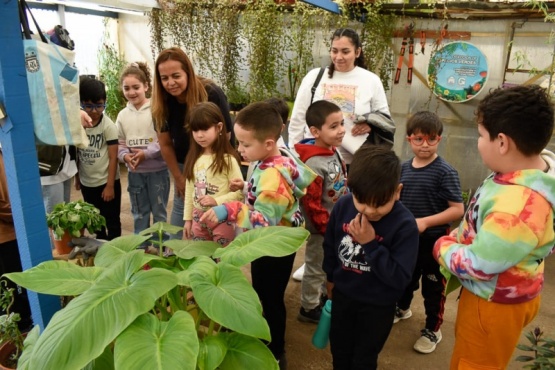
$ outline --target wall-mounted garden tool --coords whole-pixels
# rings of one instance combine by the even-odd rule
[[[412,73],[414,58],[414,33],[415,25],[413,21],[407,26],[405,27],[405,31],[403,35],[402,43],[398,60],[397,68],[394,80],[394,85],[399,83],[401,71],[403,63],[404,56],[407,44],[408,44],[409,48],[409,58],[407,79],[407,83],[410,84],[412,83]]]

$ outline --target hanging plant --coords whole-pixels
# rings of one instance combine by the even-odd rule
[[[120,77],[127,63],[115,47],[108,38],[107,30],[105,30],[104,39],[98,54],[99,72],[99,79],[106,85],[106,104],[105,113],[115,122],[118,113],[125,107],[127,103],[120,86]],[[106,19],[105,21],[105,27],[107,27]]]
[[[381,15],[381,4],[355,4],[338,2],[343,14],[335,14],[300,1],[252,0],[198,0],[191,2],[168,0],[158,0],[161,9],[154,9],[149,15],[151,25],[153,57],[164,48],[176,45],[184,49],[192,60],[197,73],[214,80],[223,88],[231,102],[243,103],[242,100],[257,101],[274,96],[284,96],[294,101],[300,82],[309,70],[329,63],[328,55],[330,46],[329,36],[337,28],[349,26],[356,29],[362,36],[364,52],[370,69],[380,76],[387,90],[393,66],[393,55],[390,46],[396,22],[394,16]],[[317,43],[317,35],[322,35],[322,41]],[[315,55],[322,56],[317,60],[313,59]]]

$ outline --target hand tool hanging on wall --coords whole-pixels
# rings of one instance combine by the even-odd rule
[[[415,25],[413,21],[407,26],[405,26],[405,30],[403,36],[402,43],[399,55],[398,61],[397,68],[394,80],[394,84],[399,84],[400,76],[407,44],[409,45],[409,57],[408,70],[407,81],[410,85],[412,81],[412,69],[414,57],[414,31]]]
[[[408,66],[407,83],[410,84],[412,83],[412,77],[414,58],[414,31],[415,25],[413,21],[408,28],[409,38],[409,59]]]
[[[420,33],[420,38],[421,52],[424,56],[425,53],[426,37],[426,32],[423,30],[421,30]]]
[[[405,32],[403,36],[402,43],[398,60],[398,63],[396,72],[394,80],[394,84],[398,84],[400,79],[401,70],[403,63],[404,56],[407,43],[407,38],[408,34],[407,31],[407,27],[405,27]]]

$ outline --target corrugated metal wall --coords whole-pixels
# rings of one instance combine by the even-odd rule
[[[440,116],[444,124],[443,138],[440,143],[439,153],[458,170],[463,190],[475,189],[489,172],[482,163],[476,147],[478,137],[474,114],[478,102],[489,90],[500,86],[503,82],[507,49],[509,43],[513,20],[493,20],[475,21],[461,20],[448,22],[448,31],[466,31],[471,33],[471,39],[467,41],[478,47],[485,55],[488,61],[488,79],[482,92],[473,99],[464,103],[453,103],[441,101],[431,94],[426,82],[428,65],[434,40],[427,39],[425,54],[420,54],[419,33],[415,34],[414,74],[412,84],[408,85],[406,81],[407,65],[403,66],[401,78],[399,84],[393,84],[388,94],[391,110],[397,125],[396,140],[394,149],[403,160],[411,157],[412,153],[405,139],[405,123],[412,113],[422,110],[434,111]],[[553,44],[549,42],[548,37],[553,25],[549,23],[539,22],[525,22],[522,27],[516,29],[511,55],[513,60],[519,51],[525,53],[534,67],[540,69],[548,67],[552,60]],[[418,20],[414,19],[416,30],[424,29],[438,31],[442,25],[440,20]],[[533,77],[527,73],[507,73],[506,80],[513,83],[524,83]],[[396,38],[394,42],[397,53],[401,46],[401,38]],[[399,29],[409,23],[411,19],[405,19],[399,25]],[[508,68],[516,68],[517,61],[511,60]],[[442,42],[459,41],[455,39],[447,39]],[[555,145],[553,141],[549,148],[555,149]],[[529,65],[521,68],[531,69]]]

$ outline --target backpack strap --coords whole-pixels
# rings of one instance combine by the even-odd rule
[[[314,99],[315,92],[317,88],[325,70],[325,67],[321,67],[319,72],[311,89],[311,99],[310,103],[312,104],[312,103]]]

